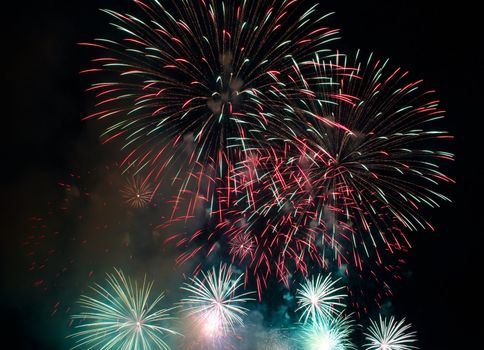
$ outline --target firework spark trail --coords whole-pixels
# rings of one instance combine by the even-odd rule
[[[266,286],[266,281],[269,275],[275,274],[279,280],[288,285],[288,277],[293,271],[298,270],[306,274],[308,270],[306,255],[311,255],[314,262],[319,260],[320,265],[324,264],[323,260],[311,246],[307,247],[307,241],[298,237],[292,238],[287,232],[286,227],[293,227],[294,223],[289,216],[286,222],[275,225],[269,221],[265,225],[264,217],[254,221],[246,207],[246,197],[253,196],[258,196],[260,191],[256,187],[248,189],[249,183],[256,183],[257,169],[265,170],[263,163],[268,161],[268,155],[258,151],[256,155],[252,156],[247,162],[251,165],[240,165],[234,174],[234,186],[230,189],[220,187],[217,192],[218,202],[230,203],[229,209],[210,208],[201,211],[199,216],[189,217],[204,223],[200,228],[192,231],[184,229],[177,233],[168,237],[165,242],[175,241],[182,251],[176,263],[184,263],[188,261],[193,261],[196,256],[207,258],[216,252],[223,255],[228,254],[233,263],[246,269],[246,277],[254,275],[260,300],[262,291]],[[160,225],[160,231],[170,227],[176,220],[173,220],[167,224]],[[188,217],[182,216],[178,220],[186,224]],[[197,271],[201,266],[197,264],[195,270]]]
[[[165,242],[175,241],[181,252],[177,260],[178,265],[190,262],[196,262],[194,270],[196,274],[202,267],[202,261],[216,255],[225,257],[246,271],[244,284],[250,276],[255,278],[259,300],[262,296],[262,292],[267,286],[267,278],[272,275],[289,287],[289,276],[295,271],[300,271],[307,275],[310,268],[306,256],[307,245],[302,239],[295,239],[288,245],[288,236],[284,234],[284,229],[279,233],[276,227],[269,225],[265,228],[248,223],[246,216],[240,214],[238,210],[224,212],[224,221],[209,220],[209,224],[194,230],[183,229],[179,232],[168,237]],[[324,262],[321,256],[314,251],[307,253],[313,261],[317,261],[322,266]]]
[[[411,325],[405,323],[405,318],[397,322],[393,316],[388,318],[383,317],[379,315],[379,321],[370,320],[371,324],[364,334],[367,342],[364,346],[364,350],[406,350],[419,349],[415,344],[417,341],[415,331],[409,331]]]
[[[79,320],[80,324],[75,327],[75,332],[69,337],[75,340],[76,344],[72,349],[88,347],[93,348],[130,350],[135,349],[143,350],[158,349],[170,350],[164,339],[167,334],[174,335],[178,333],[162,325],[172,319],[169,315],[170,309],[158,309],[159,304],[164,297],[163,293],[150,302],[150,298],[153,282],[146,282],[146,276],[141,285],[125,277],[122,271],[115,269],[115,274],[107,274],[107,288],[97,284],[90,288],[95,292],[93,296],[84,295],[80,297],[79,303],[83,311],[72,316],[72,320]]]
[[[217,270],[214,266],[210,272],[201,272],[202,278],[196,277],[192,278],[190,284],[187,283],[181,288],[191,294],[188,297],[181,300],[180,304],[189,315],[194,317],[201,328],[203,335],[211,339],[215,339],[235,330],[234,326],[243,326],[243,321],[242,316],[246,315],[248,309],[243,306],[246,302],[252,300],[249,296],[252,292],[239,292],[243,285],[241,281],[243,274],[236,277],[232,276],[231,267],[221,264]]]

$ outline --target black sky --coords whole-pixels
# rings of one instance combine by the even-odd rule
[[[482,290],[477,286],[483,277],[480,251],[484,232],[482,221],[483,140],[481,103],[483,70],[482,54],[483,26],[476,18],[477,9],[463,1],[447,3],[443,1],[321,1],[321,7],[325,12],[336,11],[327,23],[342,30],[342,49],[360,48],[367,52],[373,51],[378,57],[389,57],[393,63],[411,71],[414,77],[422,77],[428,86],[436,89],[444,107],[448,111],[445,127],[457,137],[452,146],[458,160],[448,169],[458,183],[445,190],[454,203],[428,213],[436,228],[436,233],[423,232],[413,237],[414,246],[409,262],[413,275],[395,288],[394,308],[397,315],[406,316],[416,326],[422,350],[464,349],[478,341],[471,332],[469,313],[475,312],[482,321],[476,307],[482,304]],[[2,236],[0,264],[0,296],[2,333],[16,344],[14,349],[68,349],[56,338],[57,321],[53,321],[43,303],[44,297],[32,284],[21,244],[25,236],[26,220],[46,204],[59,179],[73,168],[92,167],[109,161],[109,149],[99,145],[95,134],[87,124],[79,121],[90,107],[83,90],[90,82],[79,76],[78,71],[87,65],[91,53],[75,44],[101,35],[107,31],[106,17],[97,8],[130,8],[128,0],[68,1],[10,1],[11,8],[2,10],[2,79],[4,86],[2,115],[1,160]]]

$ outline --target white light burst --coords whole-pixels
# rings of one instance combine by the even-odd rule
[[[339,302],[347,296],[340,291],[345,287],[338,287],[334,285],[341,279],[332,280],[330,274],[324,278],[322,275],[317,275],[315,280],[313,275],[310,279],[306,279],[301,285],[296,294],[296,298],[299,306],[296,310],[297,311],[303,310],[299,321],[303,320],[303,323],[307,323],[310,316],[313,322],[318,318],[329,318],[337,311],[338,307],[346,308],[346,304]]]
[[[419,349],[415,344],[417,340],[415,331],[409,331],[411,325],[405,323],[405,318],[398,322],[397,322],[393,316],[389,318],[382,318],[380,314],[378,321],[370,320],[371,324],[367,331],[364,335],[367,342],[364,346],[364,350],[404,350]]]
[[[202,278],[196,277],[191,279],[191,284],[185,283],[182,289],[190,293],[189,297],[182,299],[180,303],[183,308],[187,311],[189,315],[195,317],[197,323],[201,326],[200,331],[206,336],[211,338],[222,336],[229,331],[234,330],[235,325],[243,326],[243,321],[242,316],[246,315],[248,309],[242,306],[247,301],[252,300],[249,296],[253,292],[238,293],[239,289],[243,286],[242,279],[242,274],[235,278],[232,278],[232,274],[231,267],[221,264],[218,269],[214,268],[206,273],[202,271]]]

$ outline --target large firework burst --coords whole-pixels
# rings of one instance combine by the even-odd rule
[[[364,335],[366,340],[364,347],[365,350],[409,350],[418,348],[415,344],[417,341],[415,331],[409,331],[411,325],[405,323],[405,319],[398,321],[393,317],[384,318],[380,315],[378,321],[370,320],[371,324],[368,328]]]
[[[243,275],[234,278],[230,266],[221,264],[218,269],[214,268],[208,272],[201,272],[202,278],[196,277],[191,279],[191,284],[186,283],[182,289],[190,293],[188,297],[181,300],[180,304],[188,314],[196,319],[202,333],[210,338],[216,338],[224,335],[229,331],[233,331],[236,325],[243,326],[243,321],[242,316],[246,314],[247,309],[242,305],[250,300],[250,292],[238,292],[244,286],[241,282]]]
[[[273,111],[278,104],[272,89],[285,89],[280,79],[293,69],[296,63],[305,60],[315,52],[323,53],[327,51],[326,43],[335,39],[338,31],[321,26],[324,17],[317,14],[316,5],[306,7],[305,2],[298,0],[272,0],[268,1],[242,0],[217,1],[213,0],[187,1],[174,1],[138,0],[134,3],[142,10],[140,16],[103,10],[115,19],[113,24],[121,34],[120,38],[101,39],[85,44],[101,49],[103,56],[93,60],[93,67],[85,70],[86,74],[103,72],[103,78],[89,89],[96,94],[98,110],[85,118],[107,119],[109,123],[102,137],[105,143],[117,139],[123,143],[124,159],[122,163],[128,168],[145,169],[147,177],[156,183],[167,176],[179,181],[180,193],[184,193],[193,181],[198,181],[192,189],[196,194],[205,193],[208,184],[200,182],[199,174],[204,173],[207,166],[217,171],[209,176],[227,182],[232,169],[237,162],[245,158],[245,152],[257,147],[257,130],[280,127],[281,110]]]
[[[425,91],[421,86],[422,81],[413,81],[408,78],[408,73],[399,68],[391,69],[387,61],[375,60],[372,55],[365,59],[358,52],[353,59],[336,55],[336,66],[345,68],[342,74],[335,77],[339,83],[341,96],[338,104],[320,103],[316,100],[306,106],[304,132],[294,135],[284,148],[281,166],[271,173],[271,184],[276,200],[267,205],[280,207],[284,205],[293,208],[287,215],[305,225],[308,233],[314,227],[324,228],[324,234],[317,239],[323,244],[329,245],[335,254],[351,257],[355,265],[360,266],[365,256],[375,256],[381,264],[378,251],[383,244],[383,250],[394,251],[411,245],[405,237],[405,232],[433,227],[419,212],[423,206],[435,207],[448,198],[434,190],[439,183],[453,181],[440,170],[441,160],[453,160],[453,154],[439,149],[441,140],[452,138],[447,132],[431,128],[434,123],[445,115],[432,91]],[[314,60],[311,64],[324,75],[327,64],[322,64]],[[296,118],[288,118],[288,122],[297,120],[295,127],[302,128]],[[320,101],[328,94],[321,91]],[[314,241],[310,234],[308,244]]]
[[[81,322],[75,327],[75,331],[70,337],[76,341],[72,349],[80,348],[99,349],[144,350],[159,349],[170,350],[164,339],[167,334],[179,334],[176,332],[162,325],[172,319],[169,315],[170,309],[159,309],[159,304],[165,295],[161,294],[151,301],[150,298],[153,282],[146,282],[146,276],[141,284],[132,281],[124,275],[122,271],[115,269],[115,274],[107,274],[107,288],[97,284],[91,287],[94,296],[82,295],[79,301],[82,311],[71,318]]]

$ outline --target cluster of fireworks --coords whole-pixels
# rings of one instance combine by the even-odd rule
[[[365,295],[379,303],[392,292],[387,281],[396,278],[411,244],[408,233],[433,227],[423,214],[423,207],[436,207],[449,199],[439,192],[438,185],[454,182],[441,169],[444,162],[453,160],[453,155],[440,147],[443,142],[453,137],[438,127],[444,113],[433,90],[426,90],[422,80],[413,80],[408,72],[370,54],[341,52],[333,48],[340,31],[324,26],[325,17],[316,4],[303,0],[134,0],[140,11],[139,16],[105,9],[119,35],[82,44],[102,52],[83,73],[96,75],[98,80],[88,90],[95,95],[96,110],[84,119],[97,119],[105,125],[102,142],[118,142],[121,146],[120,168],[134,176],[121,191],[127,204],[141,210],[155,201],[171,212],[157,225],[165,244],[179,253],[176,263],[194,265],[192,281],[180,289],[187,295],[175,306],[199,335],[219,342],[242,326],[250,303],[263,299],[264,290],[277,281],[289,288],[303,280],[295,296],[298,304],[298,349],[339,350],[356,348],[351,339],[356,320],[367,310]],[[168,349],[165,336],[179,334],[165,324],[172,309],[157,309],[162,295],[149,302],[152,283],[135,284],[118,271],[108,277],[109,288],[94,286],[94,295],[80,298],[84,311],[74,317],[82,320],[73,336],[78,346],[96,349]],[[415,334],[404,321],[380,317],[364,331],[365,349],[406,350],[415,348]],[[169,200],[158,201],[157,193],[175,193]],[[370,278],[377,287],[370,291],[364,286]],[[222,264],[212,269],[214,259]],[[233,275],[232,268],[245,272]],[[245,292],[253,285],[255,293]],[[347,286],[338,286],[341,278]],[[346,312],[350,306],[356,314]]]
[[[439,162],[453,159],[453,155],[438,148],[441,141],[452,137],[446,132],[433,127],[444,114],[434,93],[423,88],[421,80],[415,81],[402,68],[392,68],[389,61],[360,53],[346,54],[331,50],[330,43],[338,39],[338,32],[322,25],[324,19],[317,6],[305,1],[274,0],[262,2],[245,0],[153,1],[134,1],[142,11],[142,17],[105,10],[114,20],[113,24],[123,36],[119,39],[99,39],[89,44],[104,53],[83,73],[94,73],[103,79],[87,90],[95,93],[98,109],[85,119],[95,118],[107,123],[102,142],[120,142],[123,155],[122,168],[133,171],[143,179],[136,186],[143,193],[150,183],[155,193],[167,186],[175,189],[176,197],[164,204],[172,206],[172,215],[159,226],[167,229],[176,222],[204,221],[199,231],[184,230],[167,238],[181,250],[179,262],[203,258],[222,250],[230,255],[233,263],[244,268],[256,280],[259,298],[267,285],[267,278],[272,275],[287,285],[295,272],[306,276],[315,266],[328,270],[333,267],[352,266],[346,270],[357,278],[363,274],[378,275],[387,256],[402,254],[411,247],[407,232],[433,227],[420,213],[423,206],[435,207],[448,199],[435,189],[439,183],[453,181],[440,170]],[[140,207],[149,196],[140,192],[132,204]]]
[[[165,294],[152,295],[153,282],[147,283],[146,276],[141,284],[126,277],[120,269],[107,276],[107,286],[93,285],[91,295],[82,295],[79,301],[81,312],[72,316],[75,326],[75,332],[71,336],[76,345],[72,348],[108,349],[137,349],[141,350],[162,349],[170,349],[166,339],[171,336],[180,337],[186,348],[226,349],[231,338],[236,338],[244,326],[244,320],[249,310],[246,306],[252,293],[242,291],[241,274],[234,274],[229,266],[221,264],[218,268],[213,268],[207,272],[203,272],[201,278],[193,278],[181,288],[187,295],[174,307],[167,309],[159,308]],[[352,314],[345,314],[344,294],[341,294],[342,287],[338,286],[338,280],[332,280],[330,275],[324,277],[319,275],[314,279],[309,279],[303,282],[297,292],[297,310],[300,314],[300,320],[293,328],[295,348],[310,350],[334,350],[357,349],[351,338],[355,325]],[[370,320],[370,325],[363,334],[366,342],[362,348],[366,350],[408,350],[415,349],[416,333],[410,330],[411,326],[403,320],[397,322],[393,317],[385,318],[379,317],[377,321]],[[264,344],[274,349],[294,348],[280,337],[266,339],[270,344]],[[176,321],[170,314],[176,312],[181,315],[185,329],[184,335],[172,328]]]

